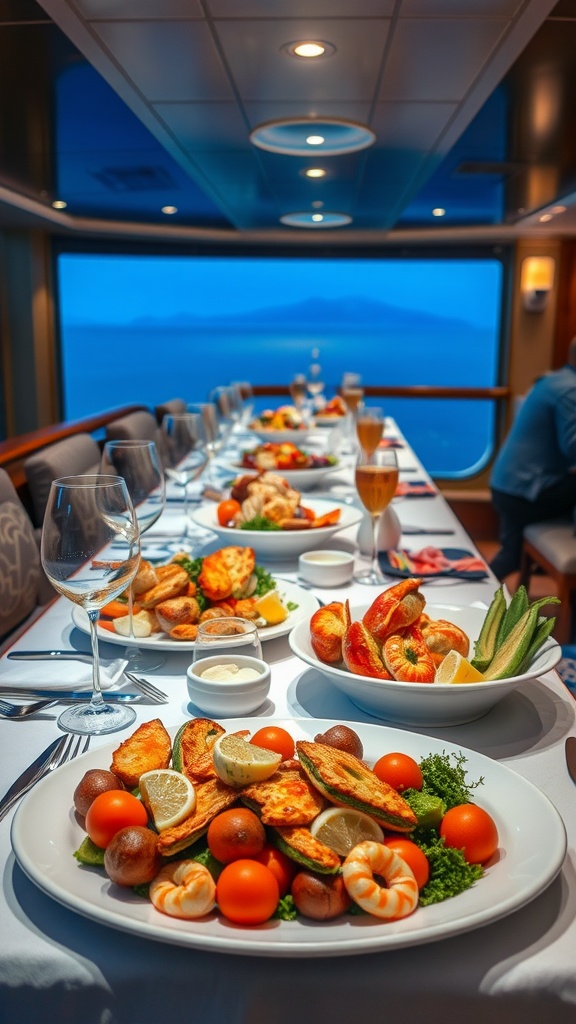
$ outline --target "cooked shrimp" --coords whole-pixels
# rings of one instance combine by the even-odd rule
[[[414,875],[406,863],[393,851],[383,844],[365,840],[353,848],[346,858],[342,866],[342,873],[345,887],[349,895],[362,909],[379,918],[396,919],[407,916],[415,910],[418,904],[418,888]],[[388,888],[379,885],[374,878],[374,874],[381,876],[387,884]]]
[[[213,878],[205,866],[193,860],[183,860],[171,863],[162,868],[150,884],[149,893],[151,901],[158,910],[170,916],[186,919],[193,919],[205,916],[214,908],[216,887]]]

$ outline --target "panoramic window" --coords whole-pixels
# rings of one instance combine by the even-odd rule
[[[307,373],[312,361],[320,364],[327,399],[333,395],[345,372],[359,373],[365,385],[397,386],[426,385],[488,387],[497,384],[503,266],[497,259],[339,259],[167,256],[128,256],[62,253],[58,259],[64,418],[74,419],[125,404],[142,403],[152,406],[175,396],[194,402],[204,400],[211,388],[236,379],[259,385],[287,385],[296,373]],[[465,476],[481,469],[492,451],[495,414],[494,402],[411,398],[384,399],[387,413],[394,418],[430,472],[438,476]]]

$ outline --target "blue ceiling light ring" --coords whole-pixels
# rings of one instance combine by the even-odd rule
[[[315,212],[296,212],[283,215],[280,219],[281,223],[287,226],[294,227],[312,229],[326,229],[346,226],[352,222],[352,217],[346,214],[328,212],[316,213]]]
[[[308,157],[312,154],[319,156],[335,156],[361,150],[373,145],[376,139],[374,132],[366,126],[348,120],[327,118],[293,118],[266,122],[254,128],[249,137],[252,144],[267,151],[291,156]],[[324,141],[311,144],[306,141],[310,136]]]

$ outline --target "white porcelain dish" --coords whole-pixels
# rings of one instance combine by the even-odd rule
[[[272,639],[285,635],[294,627],[301,618],[309,619],[320,603],[311,593],[295,584],[278,580],[277,590],[285,602],[297,606],[290,611],[286,620],[275,626],[269,626],[258,629],[261,641]],[[180,641],[172,639],[166,633],[144,638],[138,638],[132,641],[128,638],[98,627],[98,636],[101,641],[127,647],[134,646],[142,650],[151,649],[176,652],[194,650],[194,643],[190,641]],[[72,608],[72,617],[75,625],[82,631],[89,634],[89,621],[86,612],[75,604]]]
[[[341,468],[340,463],[336,462],[335,464],[331,465],[306,469],[293,469],[289,470],[281,469],[272,469],[271,472],[274,472],[285,478],[292,488],[299,491],[306,491],[311,490],[322,482],[327,475]],[[244,467],[237,463],[235,463],[228,468],[237,476],[255,474],[257,471],[251,468]]]
[[[443,741],[382,726],[351,723],[362,740],[366,760],[373,764],[384,752],[397,749],[419,759],[431,753],[464,753],[469,781],[485,778],[475,800],[494,817],[499,833],[499,850],[481,878],[472,888],[452,899],[419,910],[403,920],[382,923],[372,916],[344,916],[331,922],[293,921],[271,921],[255,928],[234,927],[214,914],[205,920],[181,921],[156,912],[150,904],[126,888],[118,889],[98,870],[81,868],[71,856],[85,836],[73,811],[73,791],[87,769],[108,766],[120,739],[89,751],[47,776],[25,797],[14,818],[11,835],[14,852],[22,871],[48,896],[82,916],[129,934],[162,942],[228,954],[281,957],[308,957],[364,954],[423,944],[465,933],[509,915],[540,895],[559,873],[566,853],[566,834],[562,820],[550,801],[534,786],[505,765],[473,751]],[[296,739],[309,739],[333,725],[333,721],[303,719],[277,722]],[[268,719],[226,719],[226,730],[255,729]]]
[[[343,550],[320,549],[303,552],[299,557],[298,567],[299,575],[302,579],[314,586],[327,587],[341,586],[351,581],[353,575],[355,562],[354,555]]]
[[[189,666],[187,673],[187,684],[190,700],[204,713],[213,716],[235,717],[251,713],[259,708],[267,698],[270,689],[271,673],[269,665],[261,659],[243,655],[226,655],[222,654],[201,659]],[[233,664],[239,669],[248,668],[258,672],[257,678],[249,680],[230,679],[207,679],[202,674],[212,667]]]
[[[250,427],[250,432],[264,442],[277,443],[290,442],[299,445],[309,437],[312,431],[314,424],[310,424],[309,428],[299,429],[270,429]]]
[[[291,531],[257,531],[223,527],[218,524],[215,504],[211,503],[201,506],[190,515],[193,521],[203,528],[213,531],[222,543],[248,545],[254,549],[258,558],[265,560],[281,560],[294,559],[304,551],[316,548],[340,530],[357,525],[362,517],[362,512],[354,507],[319,499],[311,499],[302,503],[314,511],[317,516],[323,515],[337,508],[341,509],[339,523],[331,526]]]
[[[343,423],[346,419],[345,415],[322,415],[320,412],[314,415],[314,422],[317,427],[330,427],[337,426]]]
[[[377,718],[410,726],[436,727],[462,724],[480,718],[509,693],[554,668],[561,658],[561,647],[550,637],[525,674],[502,680],[467,684],[422,684],[383,680],[353,674],[344,668],[325,664],[317,658],[311,646],[309,624],[302,619],[289,636],[290,648],[300,659],[323,674],[360,709]],[[431,618],[452,621],[466,632],[472,643],[478,637],[486,612],[476,608],[426,604],[425,611]],[[369,604],[351,606],[352,621],[361,619]]]

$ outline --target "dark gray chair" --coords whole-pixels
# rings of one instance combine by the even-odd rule
[[[187,402],[183,399],[175,398],[156,406],[154,411],[157,422],[160,426],[165,415],[176,415],[186,413],[187,409]]]
[[[64,476],[95,473],[99,472],[101,453],[98,443],[88,433],[80,433],[52,444],[32,455],[25,461],[24,466],[32,501],[35,525],[41,528],[52,481]]]
[[[145,410],[139,410],[109,423],[106,428],[106,441],[117,440],[137,440],[158,441],[158,425],[155,417],[152,413]]]

